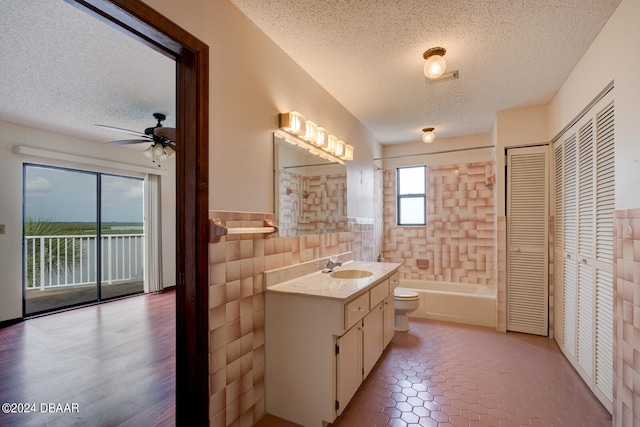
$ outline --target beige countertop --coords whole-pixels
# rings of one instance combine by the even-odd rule
[[[390,276],[402,265],[398,263],[367,262],[359,261],[351,261],[343,264],[342,266],[334,268],[334,272],[345,270],[365,270],[373,273],[371,276],[357,279],[343,279],[331,277],[331,273],[325,273],[318,271],[265,287],[267,292],[297,294],[320,297],[345,300],[364,292],[373,284]]]

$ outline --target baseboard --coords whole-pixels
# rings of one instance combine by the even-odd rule
[[[0,322],[0,328],[2,328],[10,326],[14,324],[22,322],[25,319],[19,318],[15,318],[17,319],[12,319],[1,321]]]

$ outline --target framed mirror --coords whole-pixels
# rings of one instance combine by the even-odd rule
[[[276,222],[279,226],[279,236],[284,237],[331,233],[347,231],[347,173],[346,166],[322,158],[295,144],[293,137],[274,133],[274,197]]]

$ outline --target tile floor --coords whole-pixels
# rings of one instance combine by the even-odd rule
[[[510,426],[565,426],[596,427],[612,425],[611,416],[593,395],[561,353],[554,341],[544,337],[513,333],[499,333],[487,328],[411,319],[411,331],[404,333],[398,332],[380,360],[343,413],[332,425],[353,427],[378,426],[414,427],[421,426],[451,427]],[[283,427],[296,425],[267,415],[255,425],[259,427]]]

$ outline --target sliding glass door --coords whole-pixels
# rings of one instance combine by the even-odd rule
[[[101,251],[101,266],[100,299],[105,299],[143,292],[144,282],[144,224],[143,207],[144,195],[143,180],[119,176],[107,175],[101,175],[100,209]]]
[[[119,296],[142,292],[144,279],[143,180],[84,171],[25,164],[24,169],[24,216],[23,265],[24,312],[25,316],[98,301]]]

